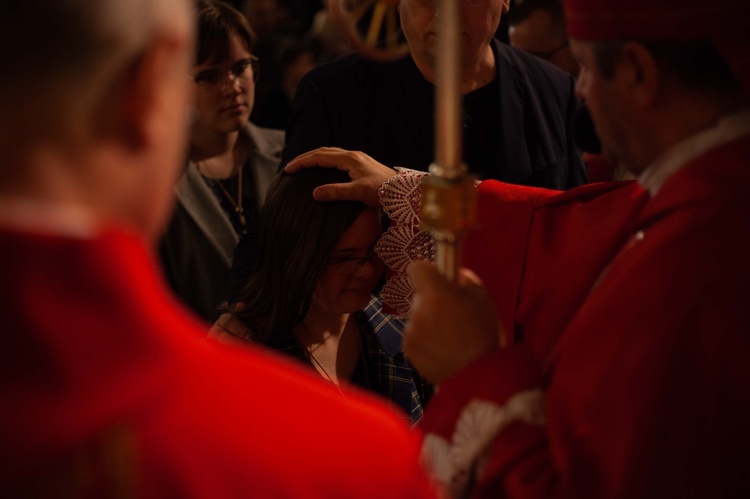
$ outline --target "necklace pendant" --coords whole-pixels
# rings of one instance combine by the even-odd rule
[[[235,209],[236,214],[237,213],[240,223],[242,227],[245,227],[247,224],[246,218],[244,214],[244,210],[240,207],[239,206],[235,207]]]

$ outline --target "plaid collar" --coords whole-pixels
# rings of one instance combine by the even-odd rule
[[[402,354],[404,321],[393,316],[382,312],[383,302],[379,297],[373,296],[367,306],[362,310],[355,313],[355,318],[360,329],[368,340],[374,342],[381,347],[383,351],[391,357],[395,358]]]

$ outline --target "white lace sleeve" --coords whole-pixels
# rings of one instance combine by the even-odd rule
[[[411,261],[426,260],[435,261],[436,243],[428,232],[420,229],[420,206],[421,198],[420,181],[428,173],[397,167],[398,174],[384,183],[379,190],[380,203],[393,224],[378,242],[375,249],[378,255],[395,274],[387,281],[380,295],[386,304],[395,309],[400,316],[408,316],[411,306],[413,291],[411,284],[406,274],[406,270]]]
[[[501,406],[492,402],[474,399],[465,406],[459,416],[451,439],[447,440],[433,433],[427,433],[423,441],[420,459],[422,465],[442,486],[450,498],[459,498],[471,496],[471,488],[481,475],[490,457],[492,444],[498,435],[513,423],[520,422],[525,424],[542,426],[546,425],[543,391],[537,389],[517,393]]]

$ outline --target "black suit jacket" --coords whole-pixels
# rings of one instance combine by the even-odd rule
[[[300,154],[319,147],[330,146],[362,151],[388,166],[401,166],[426,171],[434,157],[434,88],[423,78],[410,56],[392,63],[371,62],[358,55],[350,55],[317,68],[306,75],[297,90],[282,160],[283,165]],[[512,183],[559,189],[566,189],[587,182],[587,174],[579,152],[572,143],[569,131],[569,120],[577,104],[574,94],[574,78],[540,59],[493,40],[492,47],[495,57],[500,92],[499,101],[500,132],[497,138],[498,161],[490,178]]]

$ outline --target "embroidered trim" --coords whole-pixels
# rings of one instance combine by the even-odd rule
[[[432,476],[439,481],[451,497],[468,497],[470,486],[476,483],[483,471],[490,457],[491,445],[499,433],[512,423],[517,422],[541,426],[546,424],[544,409],[544,396],[542,390],[536,389],[517,393],[501,406],[491,402],[474,399],[468,403],[459,416],[450,442],[432,433],[426,435],[423,442],[420,458],[421,463]]]
[[[406,273],[407,266],[413,261],[427,260],[436,261],[436,243],[428,232],[420,229],[421,179],[428,173],[396,167],[397,175],[384,182],[378,192],[381,205],[393,223],[392,227],[383,235],[374,249],[383,262],[396,274],[388,279],[380,295],[385,303],[396,310],[399,316],[408,316],[411,306],[413,290]]]

